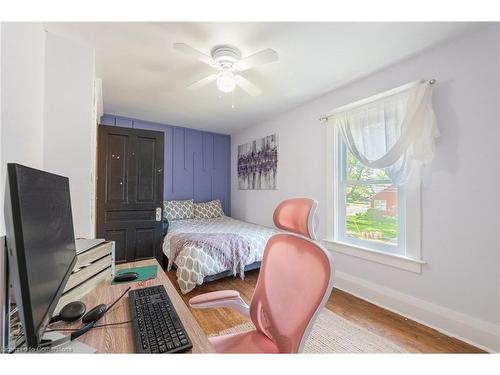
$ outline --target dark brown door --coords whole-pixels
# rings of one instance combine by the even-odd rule
[[[110,126],[99,126],[98,137],[97,223],[97,237],[115,241],[115,257],[117,263],[125,262],[154,257],[161,261],[162,214],[163,196],[164,133],[155,131],[125,128]]]

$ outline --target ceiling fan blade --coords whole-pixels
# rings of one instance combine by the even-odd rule
[[[253,96],[258,96],[263,92],[258,88],[252,83],[245,78],[239,75],[235,75],[236,84],[250,95]]]
[[[173,43],[173,48],[183,53],[199,60],[210,66],[216,66],[216,62],[209,56],[184,43]]]
[[[188,87],[189,90],[196,90],[201,88],[213,82],[217,79],[218,75],[219,74],[212,74],[194,83],[189,86]]]
[[[278,53],[272,49],[266,49],[240,60],[236,65],[236,70],[242,71],[261,65],[276,61],[278,60]]]

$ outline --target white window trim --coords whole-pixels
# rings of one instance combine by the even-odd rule
[[[329,125],[327,128],[326,182],[327,226],[325,243],[327,248],[333,251],[341,253],[405,270],[417,273],[421,273],[421,267],[426,262],[422,260],[421,247],[421,204],[420,173],[416,173],[412,179],[408,184],[408,189],[405,190],[404,211],[406,213],[405,222],[405,226],[406,230],[403,236],[405,243],[406,255],[393,254],[360,246],[349,244],[336,240],[335,226],[336,228],[335,217],[336,198],[338,195],[338,188],[337,183],[340,171],[336,159],[337,150],[339,143],[339,134],[333,126]]]

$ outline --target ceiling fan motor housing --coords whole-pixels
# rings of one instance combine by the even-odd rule
[[[239,49],[235,47],[228,45],[220,45],[214,47],[211,51],[212,58],[222,67],[231,68],[237,61],[241,60],[241,53]]]
[[[212,48],[210,56],[184,43],[173,43],[174,49],[193,57],[214,68],[218,69],[218,72],[210,75],[190,85],[188,88],[194,90],[201,88],[215,81],[220,92],[233,92],[237,86],[247,93],[252,96],[257,96],[261,94],[261,90],[238,72],[245,71],[254,67],[276,61],[278,60],[278,54],[273,50],[269,48],[255,53],[245,58],[242,58],[241,51],[236,47],[229,45],[218,45]]]

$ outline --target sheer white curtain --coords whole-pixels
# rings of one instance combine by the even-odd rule
[[[419,82],[406,89],[370,102],[356,106],[352,106],[344,111],[339,111],[328,117],[328,122],[339,129],[343,140],[353,155],[363,164],[372,168],[384,169],[395,185],[402,185],[407,182],[414,169],[432,160],[434,152],[434,141],[439,134],[432,106],[432,88],[428,82]]]

